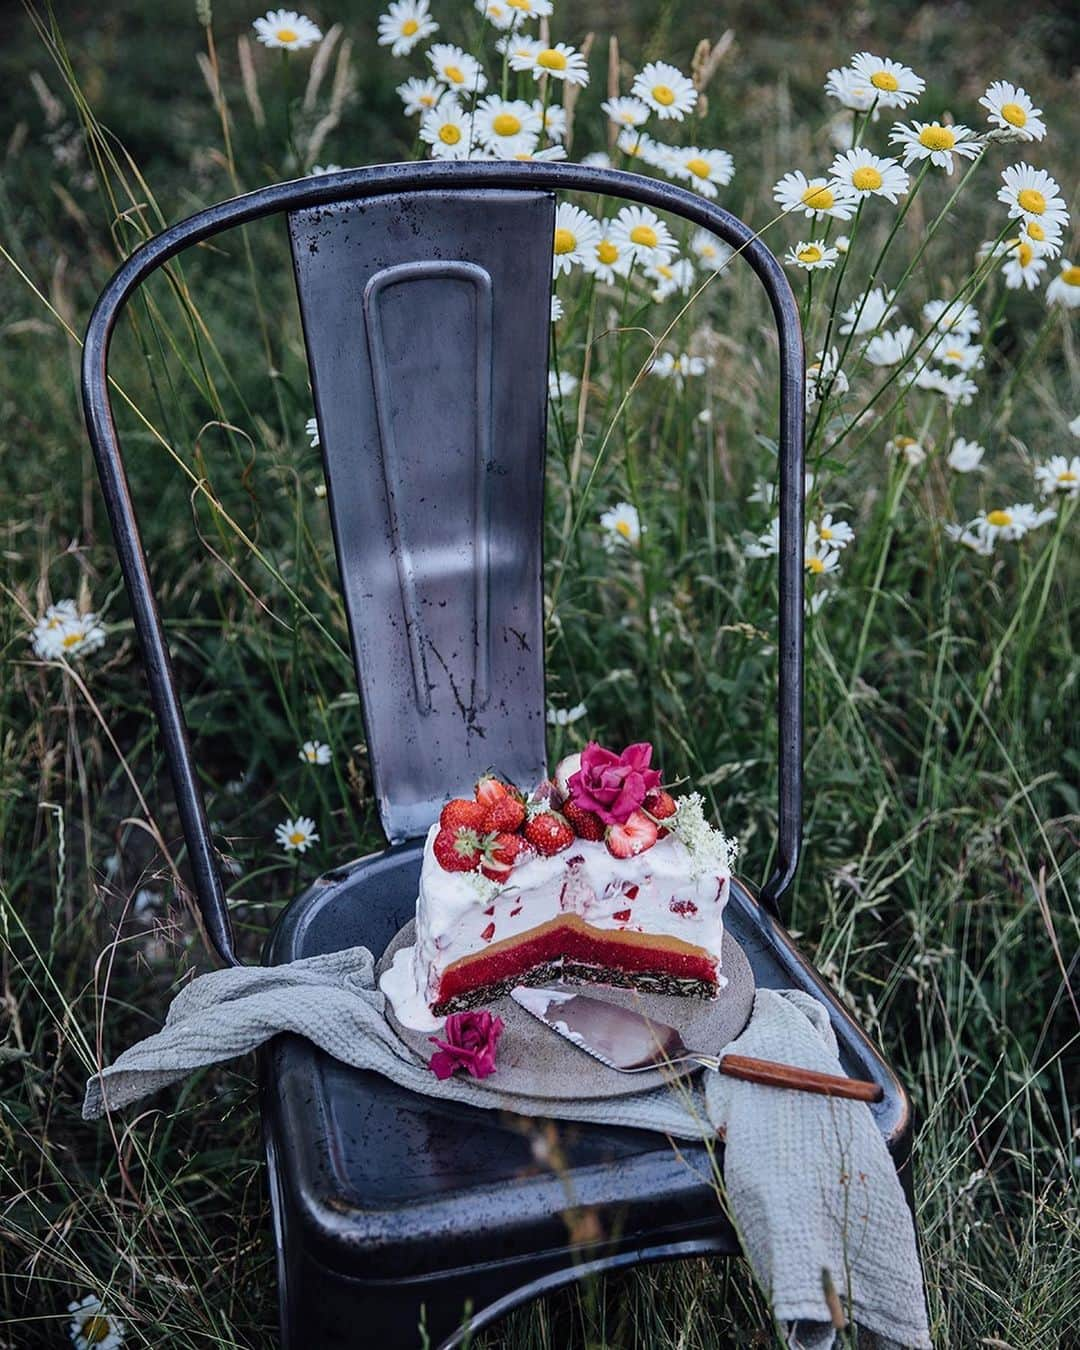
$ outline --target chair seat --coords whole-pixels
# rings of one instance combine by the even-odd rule
[[[526,1118],[417,1096],[370,1072],[344,1066],[298,1037],[280,1036],[265,1051],[261,1067],[264,1119],[279,1229],[313,1282],[317,1273],[381,1287],[404,1284],[434,1305],[450,1300],[444,1314],[454,1323],[467,1297],[476,1309],[532,1278],[581,1262],[633,1250],[646,1260],[651,1250],[728,1253],[739,1250],[712,1183],[714,1162],[705,1144],[680,1144],[678,1154],[666,1138],[648,1131],[557,1121],[559,1157],[554,1168],[536,1147],[543,1125]],[[363,943],[378,955],[414,913],[423,841],[411,841],[327,875],[296,900],[277,925],[266,958],[273,965]],[[871,1109],[903,1173],[907,1164],[910,1108],[894,1075],[780,926],[736,879],[725,919],[751,962],[758,986],[807,989],[828,1007],[847,1072],[882,1084],[885,1099]],[[580,1223],[581,1210],[591,1211],[590,1227]]]

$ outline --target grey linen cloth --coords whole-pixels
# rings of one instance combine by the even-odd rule
[[[386,1019],[370,950],[358,947],[278,966],[230,968],[198,976],[174,998],[162,1031],[134,1045],[87,1084],[82,1115],[89,1120],[132,1103],[200,1068],[249,1053],[279,1032],[296,1032],[345,1064],[374,1071],[415,1092],[482,1107],[540,1116],[645,1128],[679,1139],[699,1139],[721,1130],[725,1136],[724,1178],[730,1209],[749,1261],[778,1321],[788,1327],[789,1345],[823,1350],[835,1340],[822,1280],[824,1270],[859,1325],[891,1343],[924,1350],[931,1345],[912,1219],[884,1142],[866,1104],[752,1084],[709,1072],[675,1090],[659,1089],[596,1102],[524,1099],[477,1088],[461,1075],[441,1081],[399,1040]],[[826,1009],[802,991],[757,990],[750,1024],[725,1050],[833,1073],[842,1073]]]

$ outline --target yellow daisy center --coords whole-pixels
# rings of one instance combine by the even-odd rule
[[[957,361],[962,361],[964,355],[961,349],[954,347],[949,349],[945,353],[946,359]]]
[[[806,568],[812,573],[819,574],[825,571],[825,565],[823,560],[818,557],[814,556],[806,559]]]
[[[510,8],[526,12],[530,12],[532,8],[532,0],[507,0],[507,3]]]
[[[81,1325],[80,1330],[82,1336],[89,1345],[96,1345],[106,1340],[110,1333],[110,1327],[108,1319],[99,1315],[95,1315],[84,1320]]]
[[[1063,484],[1071,484],[1078,481],[1078,475],[1074,472],[1070,470],[1064,470],[1057,475],[1056,482]]]
[[[884,69],[873,74],[870,78],[871,83],[877,90],[888,92],[894,92],[898,90],[899,86],[899,82],[896,76]]]
[[[456,66],[451,65],[445,67],[443,71],[444,78],[451,83],[458,84],[462,84],[466,81],[464,74],[460,68]]]
[[[561,227],[556,229],[554,237],[554,254],[563,255],[573,252],[577,246],[577,240],[573,232],[565,228]]]
[[[492,128],[497,135],[504,136],[514,136],[520,132],[522,124],[519,118],[508,112],[502,112],[493,119]]]
[[[618,258],[618,249],[614,244],[607,240],[603,240],[597,246],[596,252],[598,260],[603,264],[608,265],[613,264]]]
[[[1038,242],[1043,242],[1046,238],[1046,232],[1039,222],[1036,221],[1026,222],[1025,228],[1027,235]]]
[[[685,167],[693,175],[704,178],[709,178],[711,171],[711,167],[708,161],[701,157],[694,157],[686,161]]]
[[[565,55],[555,49],[550,48],[541,51],[536,58],[537,64],[546,69],[554,71],[564,71],[567,67],[567,59]]]
[[[658,84],[653,87],[651,92],[654,100],[658,103],[664,106],[669,106],[674,103],[676,97],[674,92],[669,86],[662,84]]]
[[[933,151],[951,150],[955,145],[956,137],[952,130],[933,123],[926,127],[919,133],[918,140],[923,147]]]
[[[855,170],[852,175],[852,183],[855,188],[861,191],[875,191],[881,187],[883,182],[882,174],[874,167],[867,165]]]
[[[833,532],[830,528],[822,526],[818,533],[821,540],[828,541],[834,537]]]
[[[632,242],[645,247],[654,248],[658,242],[658,236],[656,230],[647,224],[638,224],[631,229],[629,237]]]
[[[796,255],[799,261],[803,263],[815,263],[820,262],[823,256],[822,251],[817,245],[811,244],[799,250]]]
[[[717,250],[710,244],[702,244],[699,249],[700,257],[709,258],[716,256]]]
[[[285,44],[294,43],[299,39],[299,35],[295,30],[288,28],[281,28],[276,31],[275,35],[278,41]],[[96,1321],[101,1319],[92,1319]]]
[[[1080,265],[1074,265],[1062,270],[1060,274],[1060,279],[1066,284],[1072,286],[1080,286]]]
[[[81,644],[84,640],[84,636],[82,632],[75,632],[67,635],[63,638],[61,644],[64,649],[68,650]]]
[[[1018,193],[1017,202],[1024,211],[1042,215],[1046,208],[1046,200],[1044,195],[1035,188],[1024,188]]]
[[[674,274],[672,268],[662,263],[658,263],[654,269],[660,276],[670,280]]]
[[[1034,250],[1031,244],[1023,241],[1018,245],[1017,252],[1017,258],[1021,267],[1026,268],[1031,262],[1034,256]]]
[[[448,145],[455,145],[461,141],[461,133],[460,128],[453,124],[446,124],[439,128],[439,137],[442,142]]]
[[[1014,102],[1001,105],[1000,114],[1009,124],[1018,128],[1023,128],[1027,121],[1027,114],[1021,106]]]
[[[823,185],[811,185],[802,193],[801,200],[802,204],[816,210],[822,211],[831,209],[834,204],[835,198],[833,192],[827,187]]]
[[[989,524],[996,527],[1004,527],[1012,524],[1012,516],[1008,511],[997,509],[988,513],[986,519]]]
[[[288,837],[290,843],[295,846],[302,844],[306,840],[306,835],[300,831],[293,831]]]
[[[624,538],[630,539],[632,533],[632,528],[630,524],[627,520],[623,519],[615,523],[615,531]]]
[[[419,30],[419,23],[415,18],[410,18],[405,20],[401,27],[401,35],[408,37],[412,36]]]
[[[903,450],[915,444],[915,439],[908,436],[899,436],[894,438],[894,444],[897,449]]]

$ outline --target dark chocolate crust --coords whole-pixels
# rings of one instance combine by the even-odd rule
[[[434,1006],[431,1012],[440,1017],[485,1006],[508,994],[512,988],[522,985],[541,986],[556,982],[581,983],[636,989],[658,994],[705,999],[715,998],[719,992],[716,985],[703,980],[677,977],[665,973],[624,971],[573,961],[559,960],[545,963],[519,975],[477,987]]]

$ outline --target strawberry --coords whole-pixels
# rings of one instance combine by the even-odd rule
[[[574,831],[565,817],[555,811],[542,811],[529,819],[525,826],[524,834],[529,843],[540,853],[545,856],[552,856],[570,846],[576,838]]]
[[[650,793],[644,800],[643,809],[660,827],[658,831],[658,838],[666,838],[671,831],[659,824],[675,815],[678,809],[675,799],[668,793],[660,788]]]
[[[510,788],[493,774],[488,773],[481,776],[476,785],[475,792],[476,801],[483,805],[486,809],[490,809],[498,800],[508,795]]]
[[[635,856],[653,846],[658,838],[657,826],[643,811],[639,810],[632,813],[624,824],[609,826],[605,835],[605,840],[608,850],[613,856],[623,859]]]
[[[445,804],[440,815],[440,827],[454,831],[462,827],[474,830],[481,830],[486,813],[484,806],[477,801],[461,798],[455,798]]]
[[[631,915],[631,911],[629,908],[621,911],[614,912],[612,916],[613,920],[624,923],[629,921]]]
[[[578,772],[581,766],[581,753],[576,753],[565,757],[557,765],[553,776],[556,788],[560,795],[566,799],[569,795],[569,789],[568,782],[569,778]]]
[[[463,826],[456,829],[441,829],[436,836],[433,846],[434,854],[442,869],[453,872],[474,870],[481,858],[481,842],[475,830]]]
[[[486,833],[514,833],[519,830],[525,819],[526,812],[524,803],[517,795],[509,793],[499,798],[488,808],[483,816],[481,829]],[[475,803],[482,808],[481,803]]]
[[[600,841],[604,836],[605,826],[598,815],[591,811],[585,809],[570,800],[565,803],[562,809],[562,813],[570,824],[579,838],[590,841]]]
[[[484,841],[484,856],[481,865],[481,872],[491,880],[500,881],[505,879],[516,862],[524,856],[532,852],[531,846],[521,835],[511,832],[504,832],[487,836]]]

